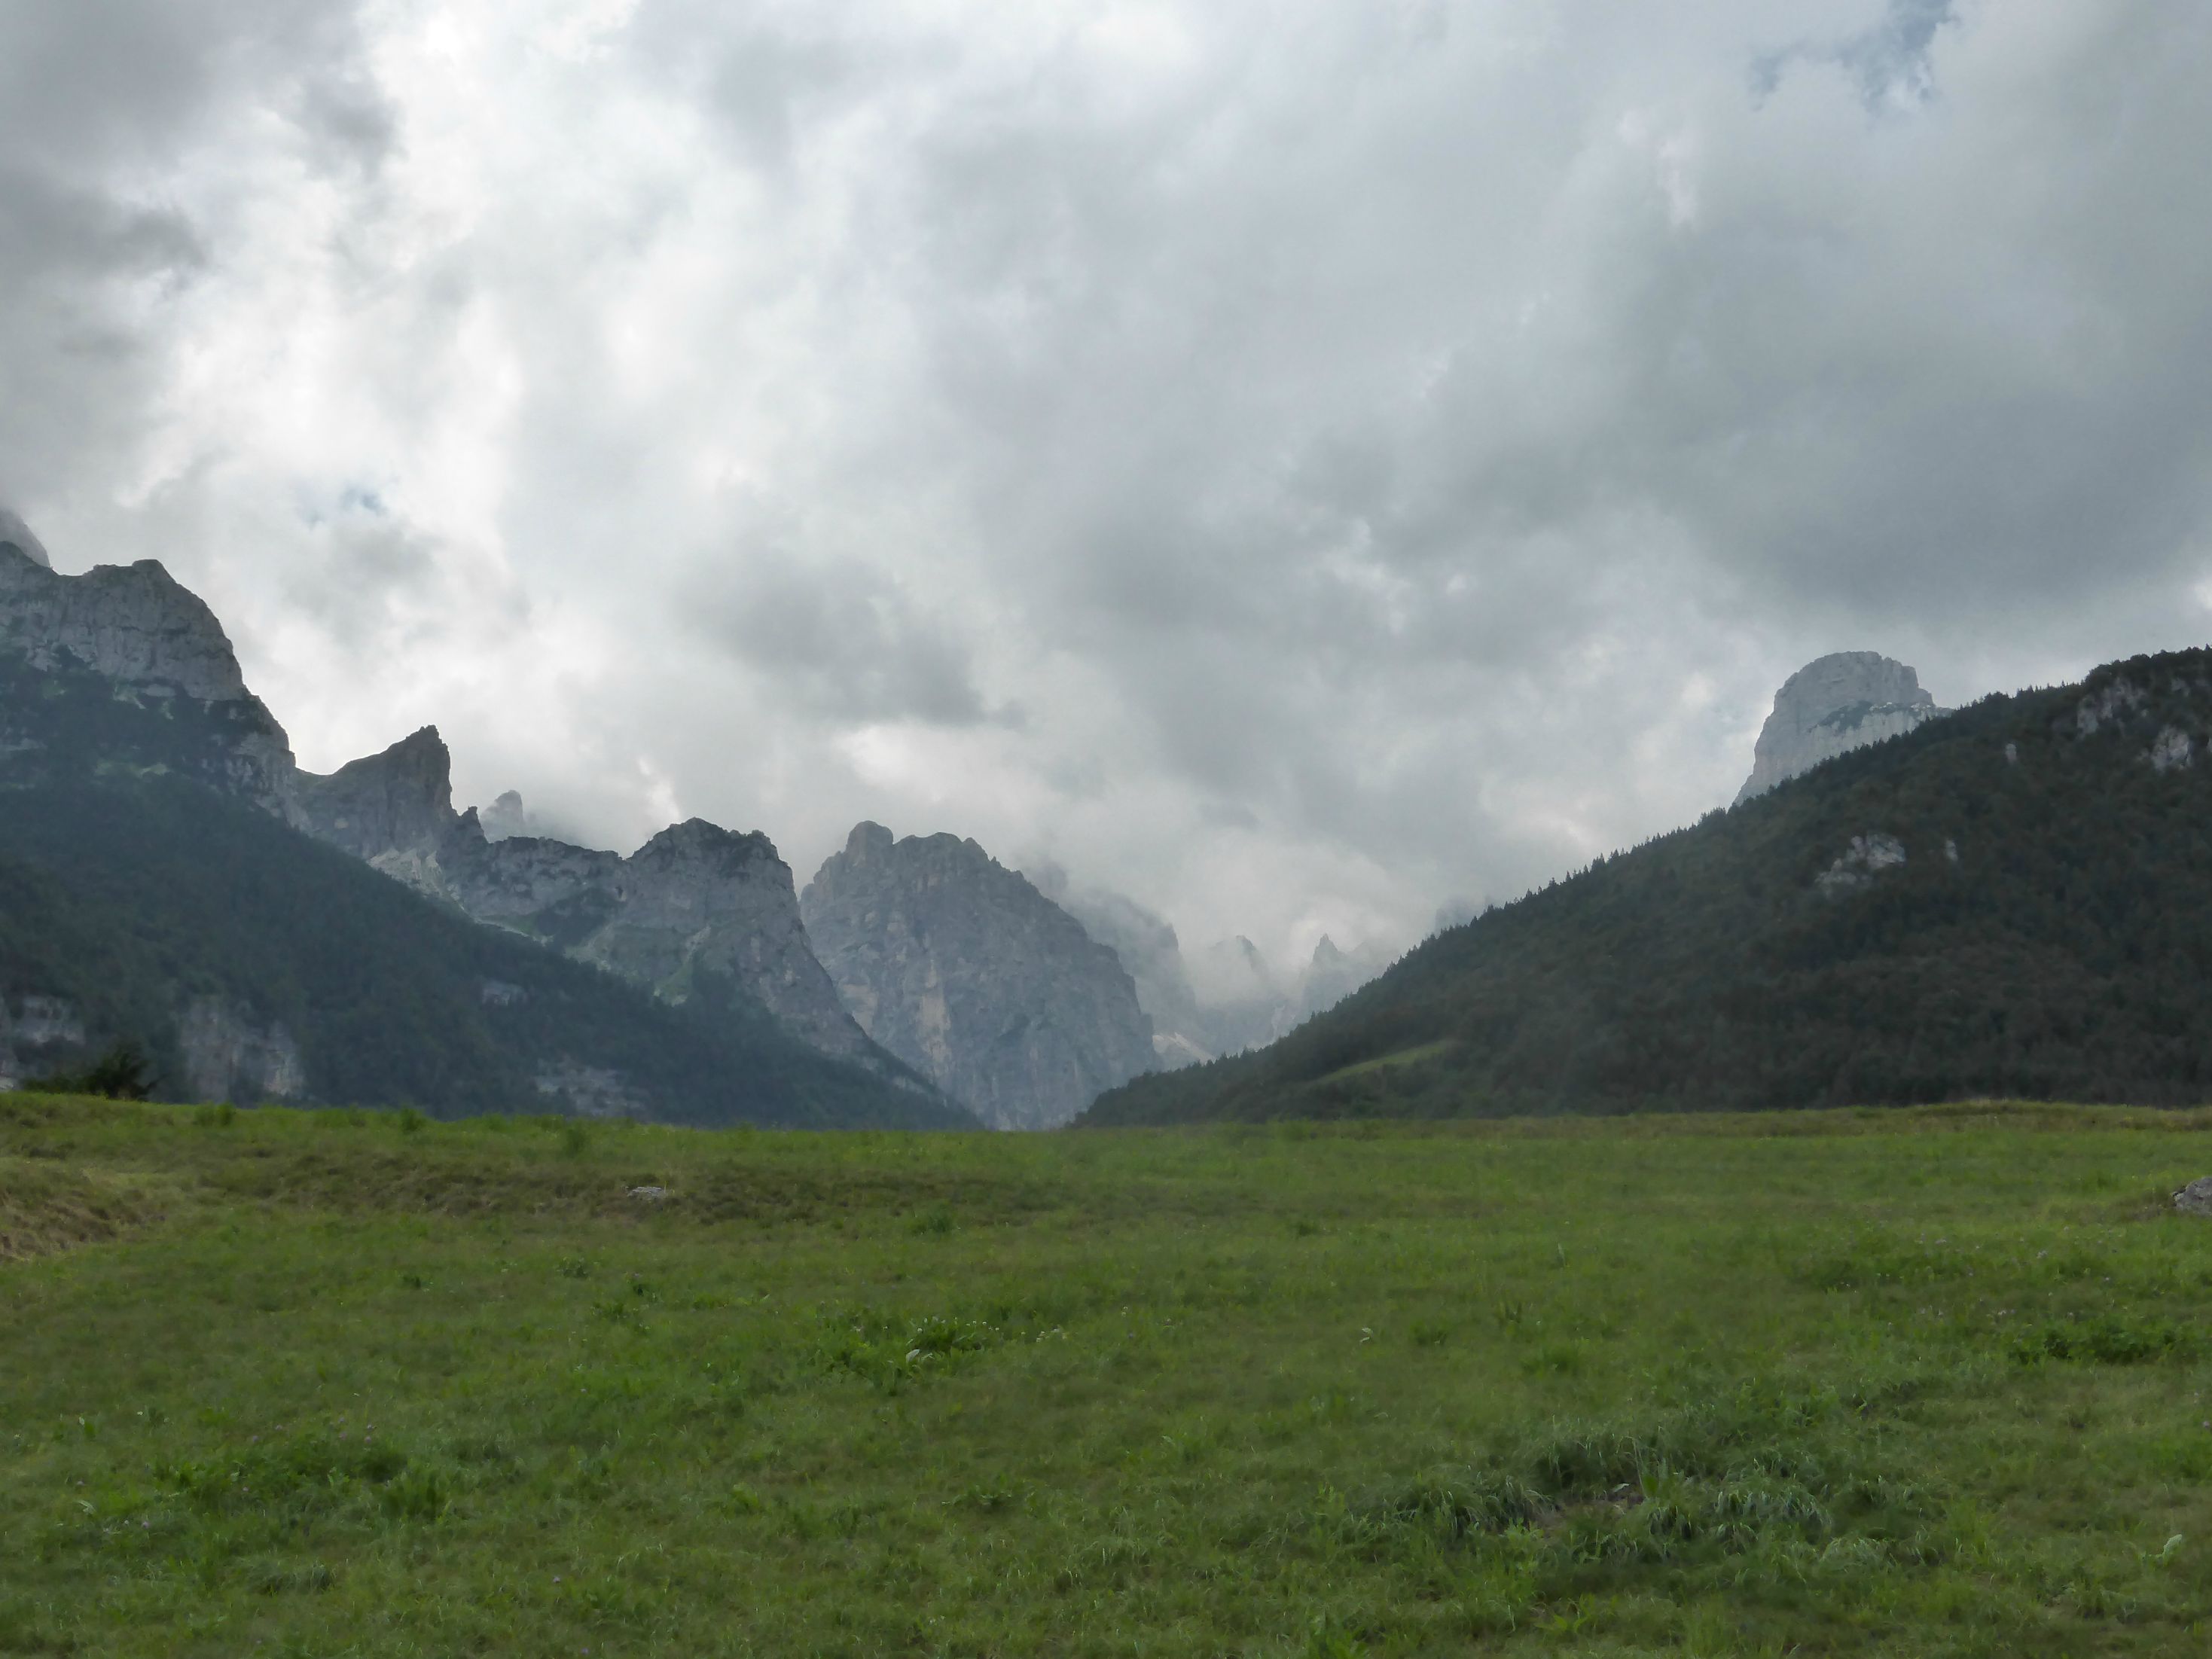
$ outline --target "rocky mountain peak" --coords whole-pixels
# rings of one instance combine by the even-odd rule
[[[633,854],[628,863],[639,869],[670,869],[693,866],[720,874],[737,875],[759,861],[780,863],[772,842],[761,832],[743,833],[729,831],[704,819],[694,817],[658,832]]]
[[[48,678],[46,695],[10,711],[0,736],[0,754],[37,755],[51,751],[49,738],[38,729],[62,717],[64,705],[79,708],[77,719],[99,723],[85,698],[88,685],[91,702],[161,708],[170,717],[158,726],[139,726],[127,743],[133,764],[182,771],[280,811],[294,764],[284,731],[247,690],[228,639],[210,610],[153,560],[64,575],[11,533],[0,536],[0,656],[33,675]],[[81,683],[74,694],[64,688],[74,678]]]
[[[1815,659],[1790,677],[1780,689],[1755,745],[1753,769],[1736,798],[1739,805],[1833,757],[1874,742],[1904,734],[1949,711],[1937,707],[1911,667],[1871,651],[1835,653]]]
[[[848,836],[843,854],[849,862],[855,863],[878,859],[890,854],[896,842],[892,831],[880,824],[864,820],[855,825]]]
[[[846,1006],[870,1036],[998,1128],[1041,1128],[1067,1121],[1097,1094],[1153,1065],[1152,1029],[1121,962],[1019,872],[1003,866],[972,840],[945,834],[896,838],[884,826],[863,822],[800,895],[800,906],[813,946]]]
[[[64,653],[122,687],[157,696],[180,695],[209,702],[238,702],[249,696],[230,642],[211,610],[152,559],[125,567],[100,566],[76,577],[53,572],[40,549],[36,557],[11,538],[1,537],[9,545],[0,548],[0,647],[22,651],[37,667],[53,667]]]
[[[41,567],[52,568],[52,561],[45,548],[21,516],[3,503],[0,503],[0,554],[11,549]]]
[[[292,791],[296,817],[310,834],[370,861],[393,854],[433,854],[453,829],[450,753],[434,726],[426,726],[378,754],[349,763],[328,777],[300,773]]]
[[[509,790],[500,794],[489,807],[481,809],[479,822],[482,832],[488,840],[496,841],[532,834],[531,817],[519,792]]]
[[[309,832],[483,922],[523,933],[681,1003],[732,989],[755,1000],[790,1032],[823,1052],[891,1071],[841,1004],[806,941],[790,872],[765,835],[732,832],[696,817],[659,831],[629,858],[535,835],[492,835],[476,807],[457,816],[452,805],[450,753],[434,726],[425,726],[378,754],[349,763],[327,777],[298,774],[292,790],[292,817]],[[520,796],[511,793],[494,804],[494,816],[527,823]]]

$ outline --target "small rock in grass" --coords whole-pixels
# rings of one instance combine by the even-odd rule
[[[2212,1176],[2195,1179],[2174,1194],[2174,1203],[2177,1209],[2184,1213],[2212,1217]]]
[[[630,1198],[642,1202],[656,1204],[666,1201],[670,1194],[665,1188],[656,1185],[642,1185],[630,1188],[628,1194]],[[2208,1204],[2212,1204],[2212,1200],[2208,1200]],[[2209,1187],[2212,1187],[2212,1183],[2207,1183]]]

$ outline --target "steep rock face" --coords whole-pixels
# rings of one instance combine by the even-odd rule
[[[702,975],[726,975],[751,994],[788,1030],[824,1052],[858,1058],[867,1049],[863,1032],[838,998],[830,977],[814,954],[800,915],[793,874],[764,834],[736,834],[696,817],[659,833],[627,860],[617,860],[582,886],[561,915],[588,915],[592,898],[606,906],[605,920],[569,947],[569,953],[650,987],[666,1000],[682,1003],[697,993]],[[542,872],[580,852],[560,843],[522,836],[485,846],[483,862],[492,871]],[[463,902],[481,889],[471,882]]]
[[[12,999],[0,995],[0,1091],[21,1087],[30,1079],[50,1071],[82,1051],[87,1035],[76,1006],[65,999],[32,994]]]
[[[1755,744],[1753,769],[1736,797],[1739,805],[1833,757],[1882,739],[1904,734],[1949,711],[1937,707],[1911,667],[1872,652],[1849,652],[1820,657],[1790,677],[1781,688]]]
[[[282,1022],[258,1025],[246,1011],[219,997],[202,996],[187,1004],[178,1023],[177,1042],[190,1099],[247,1103],[301,1099],[307,1094],[307,1070],[298,1045]]]
[[[98,567],[79,576],[64,576],[19,550],[0,556],[0,643],[27,653],[37,666],[48,666],[62,651],[118,684],[156,695],[182,695],[209,702],[241,699],[249,696],[229,642],[213,613],[197,597],[177,583],[157,561],[143,560],[127,567]]]
[[[11,546],[40,566],[51,568],[52,561],[46,550],[21,517],[3,503],[0,503],[0,550]]]
[[[519,792],[508,790],[499,795],[490,805],[479,810],[479,823],[487,840],[496,841],[536,834],[536,828]]]
[[[291,792],[295,823],[316,837],[374,864],[393,854],[433,854],[451,831],[456,820],[451,804],[450,755],[434,727],[425,726],[379,754],[349,763],[328,776],[296,772]]]
[[[887,828],[863,822],[800,895],[801,910],[816,951],[847,1006],[869,1035],[998,1128],[1044,1128],[1066,1122],[1097,1094],[1155,1065],[1152,1027],[1121,960],[1020,874],[1000,865],[973,842],[943,834],[896,840]]]
[[[125,567],[98,567],[77,577],[59,574],[5,534],[0,534],[0,653],[40,674],[70,667],[100,676],[122,697],[143,707],[185,708],[190,717],[177,723],[175,753],[137,757],[144,763],[216,774],[222,785],[273,807],[281,803],[294,763],[283,728],[246,687],[230,643],[211,611],[152,560]],[[0,749],[44,746],[39,736],[0,732]],[[183,751],[188,737],[208,741],[190,755]]]
[[[659,833],[630,857],[531,836],[487,836],[475,809],[457,816],[451,806],[450,754],[434,726],[323,778],[301,774],[294,794],[297,820],[311,833],[482,921],[516,930],[646,987],[671,1003],[688,1003],[719,977],[756,1000],[787,1030],[823,1053],[866,1060],[871,1048],[812,954],[799,912],[793,875],[764,835],[737,835],[696,818]]]

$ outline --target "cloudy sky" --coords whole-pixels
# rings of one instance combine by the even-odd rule
[[[683,814],[769,831],[804,880],[856,818],[971,835],[1012,864],[1048,858],[1167,914],[1190,946],[1239,930],[1287,957],[1317,937],[1407,942],[1451,899],[1504,896],[1730,799],[1778,680],[1822,651],[1874,647],[1913,662],[1941,702],[2070,676],[2102,659],[2212,635],[2212,8],[2185,0],[1298,0],[1082,4],[996,0],[0,0],[0,485],[67,569],[154,555],[213,603],[306,763],[326,769],[434,720],[453,744],[463,802],[513,786],[583,836],[624,848]]]

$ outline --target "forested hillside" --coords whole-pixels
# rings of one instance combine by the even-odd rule
[[[689,1123],[860,1127],[974,1127],[973,1119],[917,1077],[877,1075],[807,1047],[734,984],[703,985],[684,1008],[513,933],[479,925],[283,823],[240,791],[235,758],[258,706],[126,694],[101,676],[64,661],[36,669],[18,658],[0,660],[0,1039],[6,1038],[8,1007],[58,1009],[75,1039],[17,1059],[29,1081],[57,1057],[77,1063],[124,1043],[144,1051],[161,1094],[417,1106],[435,1115],[570,1110]]]
[[[210,997],[264,1029],[282,1024],[302,1055],[308,1098],[341,1103],[414,1104],[439,1115],[563,1109],[596,1073],[605,1107],[668,1122],[949,1127],[970,1121],[932,1090],[892,1088],[854,1066],[825,1058],[783,1033],[764,1012],[736,1024],[731,998],[708,1013],[672,1007],[611,975],[441,908],[340,853],[317,844],[250,807],[171,775],[99,782],[60,782],[0,795],[0,995],[59,997],[77,1011],[93,1050],[118,1040],[143,1046],[172,1096],[185,1075],[175,1037],[177,1008]]]
[[[2196,650],[2109,665],[2079,686],[1989,699],[1903,738],[1838,758],[1759,799],[1620,855],[1431,939],[1345,1004],[1260,1053],[1135,1082],[1102,1098],[1083,1121],[1096,1125],[1274,1117],[1435,1116],[1926,1102],[1985,1095],[2172,1104],[2212,1097],[2212,782],[2204,750],[2212,726],[2212,653]]]

